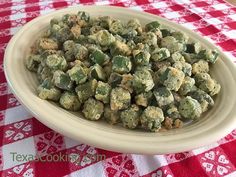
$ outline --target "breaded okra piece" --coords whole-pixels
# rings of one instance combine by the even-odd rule
[[[118,123],[120,120],[120,113],[119,111],[111,110],[110,106],[108,105],[106,105],[104,109],[104,117],[105,121],[112,125]]]
[[[156,132],[161,128],[161,124],[164,120],[164,117],[162,109],[158,108],[160,107],[148,106],[143,112],[140,118],[141,125],[144,129],[152,132]]]
[[[58,48],[58,43],[54,40],[50,38],[41,38],[40,40],[39,38],[38,45],[39,50],[57,50]]]
[[[202,73],[208,73],[209,71],[209,65],[207,61],[200,59],[202,60],[200,60],[192,65],[192,72],[193,74]]]
[[[133,55],[134,57],[134,63],[137,65],[148,65],[149,63],[150,58],[151,56],[149,52],[147,51],[140,51],[140,52]]]
[[[110,58],[107,54],[103,53],[101,50],[97,49],[95,49],[89,56],[89,57],[93,62],[98,64],[102,66],[107,64],[109,62]]]
[[[165,87],[160,87],[156,89],[153,92],[154,95],[156,99],[157,103],[159,107],[162,107],[172,103],[173,101],[174,103],[174,98],[170,90]]]
[[[88,73],[87,72],[82,66],[78,65],[75,66],[66,72],[69,74],[69,75],[71,79],[71,80],[76,82],[76,84],[81,84],[86,82]]]
[[[84,104],[83,109],[82,111],[86,119],[91,120],[97,120],[101,118],[104,111],[104,107],[103,103],[99,101],[92,98],[89,98]]]
[[[97,87],[95,93],[95,98],[98,100],[103,102],[104,103],[109,103],[110,99],[110,93],[112,88],[111,87],[108,83],[103,83],[105,82],[98,81]]]
[[[89,70],[90,70],[89,73],[89,77],[92,78],[96,79],[97,80],[105,81],[106,79],[106,75],[103,69],[99,64],[94,64],[96,65],[91,66]]]
[[[131,96],[128,90],[126,90],[120,87],[115,87],[117,88],[113,88],[110,95],[110,104],[111,110],[120,110],[128,108],[131,102]]]
[[[192,74],[192,65],[186,62],[182,61],[178,61],[176,62],[171,66],[177,69],[181,70],[186,74],[184,75],[191,76]]]
[[[147,107],[151,102],[153,98],[153,94],[152,91],[148,91],[150,92],[144,92],[139,94],[135,96],[135,101],[136,105],[143,106],[143,107]]]
[[[76,60],[80,60],[83,61],[87,59],[88,55],[88,49],[84,46],[80,44],[78,44],[76,43],[74,47],[74,48],[73,52]]]
[[[158,49],[154,50],[155,51],[151,54],[151,58],[154,62],[158,61],[162,61],[170,57],[170,53],[168,49],[166,48],[162,48]]]
[[[153,32],[146,32],[148,33],[143,33],[141,37],[142,41],[141,42],[148,45],[152,45],[156,46],[157,44],[157,37],[155,33]]]
[[[45,79],[38,87],[37,89],[38,95],[41,99],[56,101],[58,101],[61,95],[61,91],[58,88],[54,87],[50,79]]]
[[[138,106],[134,104],[132,105],[128,108],[125,110],[121,111],[120,116],[120,117],[123,127],[131,129],[133,129],[137,127],[140,121],[140,110]]]
[[[68,110],[74,111],[78,111],[80,109],[81,103],[78,98],[77,94],[73,92],[71,92],[65,91],[61,96],[59,102],[62,107]]]
[[[217,51],[208,49],[204,49],[206,50],[201,50],[198,54],[198,58],[204,59],[205,60],[209,62],[214,64],[217,60],[219,55],[219,53]]]
[[[157,21],[153,21],[145,25],[145,30],[147,31],[151,31],[159,28],[160,27],[160,23]]]
[[[58,70],[53,73],[53,78],[52,80],[55,86],[61,89],[66,90],[71,90],[73,87],[73,81],[71,80],[69,75],[68,74],[63,72],[63,71]]]
[[[92,39],[98,43],[99,45],[104,46],[110,46],[114,41],[115,43],[115,37],[110,33],[106,30],[101,30],[99,31],[95,34],[89,36],[90,39]]]
[[[125,43],[118,40],[117,40],[111,45],[110,50],[110,52],[112,56],[119,55],[129,56],[131,54],[131,50],[129,46]]]
[[[154,86],[154,82],[151,74],[149,70],[145,68],[140,69],[136,70],[134,74],[133,75],[133,83],[132,81],[133,87],[136,93],[147,92],[151,90]]]
[[[198,101],[200,104],[203,112],[208,111],[206,110],[210,107],[208,106],[212,106],[214,105],[214,101],[210,95],[209,95],[205,92],[202,90],[198,89],[190,93],[190,96]]]
[[[195,80],[192,78],[188,76],[187,75],[184,79],[182,84],[178,92],[181,94],[179,95],[186,95],[193,90],[193,89],[195,85]]]
[[[179,112],[177,107],[173,104],[171,104],[167,106],[165,113],[168,117],[174,120],[177,119],[181,118],[181,116]]]
[[[194,43],[186,44],[186,52],[189,53],[196,53],[196,54],[200,52],[201,48],[201,44],[198,42]]]
[[[29,69],[31,71],[36,72],[38,69],[39,65],[41,62],[41,56],[39,55],[35,55],[31,54],[31,56],[30,54],[26,60],[26,65],[27,69]]]
[[[84,103],[88,98],[94,96],[95,94],[96,89],[97,85],[97,81],[94,79],[89,81],[88,81],[85,83],[77,86],[75,90],[78,96],[80,102]]]
[[[175,31],[177,32],[174,32],[171,34],[175,39],[181,43],[187,43],[189,38],[186,34],[179,31]]]
[[[54,54],[50,55],[48,55],[46,59],[46,64],[50,69],[55,70],[61,70],[65,71],[67,67],[67,63],[65,59],[62,55]]]
[[[201,106],[199,102],[195,99],[194,99],[189,96],[186,97],[180,101],[180,105],[179,105],[178,109],[181,115],[182,116],[187,119],[195,119],[199,118],[202,112]]]
[[[118,55],[114,57],[113,56],[112,63],[112,69],[113,71],[121,74],[128,73],[131,71],[132,65],[132,64],[129,58],[124,56]]]
[[[113,34],[122,34],[123,30],[124,32],[124,27],[123,23],[119,20],[114,20],[109,26],[109,31]]]
[[[184,75],[185,76],[183,72],[182,71],[172,67],[167,67],[161,75],[160,78],[160,82],[169,89],[171,90],[178,91],[184,79]]]

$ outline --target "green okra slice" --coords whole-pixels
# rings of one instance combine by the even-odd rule
[[[178,92],[181,94],[179,95],[186,95],[193,90],[194,86],[195,86],[195,82],[194,78],[192,78],[188,76],[187,75],[184,79],[182,84]]]
[[[171,36],[171,31],[168,29],[161,29],[162,36],[163,38],[167,36]]]
[[[170,57],[170,53],[168,49],[166,48],[162,48],[158,49],[154,50],[154,51],[151,55],[151,59],[154,61],[162,61]]]
[[[135,96],[135,104],[140,106],[147,107],[151,102],[153,98],[153,94],[152,91],[148,91],[150,92],[144,92],[139,94]]]
[[[69,75],[71,79],[71,80],[76,82],[76,84],[81,84],[86,82],[88,73],[87,73],[86,69],[79,65],[77,65],[75,66],[66,72],[69,74]]]
[[[75,59],[83,61],[87,59],[88,57],[88,49],[84,46],[80,44],[78,44],[76,43],[74,47],[73,54],[74,52]]]
[[[41,62],[41,58],[40,55],[35,55],[31,54],[26,60],[26,66],[28,70],[35,72],[37,71],[39,66]]]
[[[119,55],[129,56],[131,54],[131,50],[129,46],[125,43],[118,40],[117,40],[111,45],[110,50],[110,52],[112,56]]]
[[[73,87],[73,81],[71,80],[69,75],[68,74],[63,72],[63,71],[58,70],[53,73],[53,78],[52,80],[55,86],[61,89],[66,90],[71,90]]]
[[[178,109],[181,115],[182,116],[187,119],[195,119],[199,118],[202,112],[201,106],[199,102],[195,99],[194,99],[189,96],[188,96],[184,98],[180,101],[180,103]]]
[[[73,92],[65,91],[61,96],[59,102],[62,107],[68,110],[74,111],[78,111],[80,109],[81,105],[81,103],[78,98],[77,94]]]
[[[37,77],[40,83],[41,83],[47,78],[52,78],[52,71],[47,67],[46,66],[44,67],[40,64],[37,71]]]
[[[61,55],[55,54],[51,54],[53,55],[48,55],[46,59],[46,64],[50,69],[55,70],[61,70],[65,71],[67,67],[67,63],[65,58]]]
[[[105,82],[98,81],[97,87],[95,93],[95,98],[100,101],[101,101],[106,104],[107,103],[109,103],[110,99],[110,93],[112,88],[111,87],[108,83],[103,83]]]
[[[147,92],[151,90],[154,86],[154,82],[151,74],[149,70],[144,68],[142,69],[140,69],[136,70],[134,74],[133,75],[133,82],[132,82],[134,90],[137,92],[135,93]]]
[[[170,90],[165,87],[160,87],[156,89],[153,92],[154,95],[156,99],[158,106],[161,107],[165,106],[174,102],[174,98]]]
[[[202,90],[198,89],[196,90],[191,92],[190,95],[191,97],[195,99],[200,103],[202,110],[202,112],[208,111],[206,110],[210,107],[208,106],[212,106],[214,105],[214,101],[212,97],[208,94]]]
[[[142,41],[141,42],[145,44],[150,45],[156,46],[157,44],[157,37],[155,33],[153,32],[146,32],[148,33],[143,33],[142,36]]]
[[[172,67],[168,67],[166,68],[165,68],[160,77],[160,82],[169,89],[171,90],[178,91],[184,79],[185,75],[182,71]]]
[[[62,22],[67,25],[71,27],[72,26],[77,23],[78,18],[77,20],[78,16],[75,14],[66,14],[62,16]]]
[[[179,52],[175,52],[172,54],[171,55],[168,59],[168,61],[172,63],[173,64],[176,62],[185,62],[185,59],[183,55]]]
[[[114,41],[115,43],[115,37],[110,33],[106,30],[102,30],[98,31],[98,32],[94,34],[89,36],[89,38],[95,41],[97,41],[95,42],[102,46],[110,46]]]
[[[96,89],[97,85],[97,81],[94,79],[92,80],[90,80],[83,84],[79,85],[75,88],[75,90],[78,96],[80,102],[83,103],[90,97],[94,96],[95,94]]]
[[[141,126],[143,128],[146,130],[153,132],[157,132],[161,127],[161,124],[164,120],[164,115],[162,109],[161,109],[158,107],[152,106],[148,106],[143,112],[140,118]]]
[[[181,43],[187,43],[189,38],[186,34],[179,31],[178,32],[174,32],[171,34],[175,39]]]
[[[96,79],[97,80],[105,81],[106,79],[106,75],[103,69],[99,64],[94,64],[96,65],[91,66],[89,73],[89,77],[92,78]]]
[[[134,63],[137,65],[148,65],[149,63],[150,58],[151,56],[149,52],[147,51],[140,51],[140,52],[134,55]]]
[[[153,21],[145,25],[145,29],[146,31],[150,31],[156,29],[160,27],[160,23],[157,21]]]
[[[140,121],[140,110],[138,106],[134,104],[132,105],[128,108],[125,110],[121,111],[120,116],[120,117],[123,127],[131,129],[133,129],[137,127]]]
[[[109,31],[113,34],[122,34],[123,30],[124,32],[124,27],[123,23],[119,20],[116,20],[110,24],[109,27]]]
[[[110,106],[108,105],[106,105],[104,109],[104,117],[105,121],[112,125],[116,124],[116,123],[120,122],[120,112],[118,111],[111,110]]]
[[[45,79],[38,87],[37,89],[38,95],[41,99],[47,100],[58,101],[61,95],[61,91],[53,86],[53,85],[50,79]]]
[[[110,104],[111,110],[120,110],[128,108],[131,102],[131,96],[128,90],[126,90],[120,87],[115,87],[117,88],[113,88],[110,95]]]
[[[103,103],[99,101],[92,98],[89,98],[84,104],[82,112],[83,112],[85,118],[89,120],[97,120],[101,118],[104,111],[104,107]]]
[[[86,21],[87,23],[90,19],[90,17],[89,13],[88,13],[84,11],[79,11],[77,14],[80,19]]]
[[[113,88],[117,87],[117,85],[118,87],[121,82],[123,78],[122,75],[115,72],[112,72],[108,80],[108,82],[111,86]]]
[[[216,50],[204,49],[206,50],[201,50],[198,54],[198,58],[203,59],[211,63],[215,63],[217,61],[219,54]]]
[[[166,108],[165,114],[170,118],[174,120],[176,119],[180,119],[181,117],[180,113],[179,113],[178,109],[174,104],[170,104],[169,106],[168,104],[167,110]]]
[[[128,73],[131,71],[132,65],[132,64],[129,58],[124,56],[118,55],[112,58],[112,69],[113,71],[121,74]]]
[[[69,27],[67,26],[63,26],[65,27],[61,27],[57,32],[56,34],[55,32],[55,37],[57,40],[58,41],[62,43],[63,43],[68,40],[72,39],[73,36]]]
[[[128,21],[127,24],[127,28],[129,29],[136,30],[140,35],[142,32],[142,27],[140,21],[137,19],[132,19]]]
[[[208,73],[209,71],[209,63],[206,61],[201,59],[201,60],[198,61],[192,65],[192,72],[193,74],[202,73]]]
[[[186,52],[189,53],[195,53],[196,54],[200,52],[201,48],[201,44],[198,42],[194,43],[186,44]]]
[[[98,64],[102,66],[107,64],[109,62],[110,58],[107,54],[103,53],[101,50],[97,49],[95,49],[89,56],[90,60],[93,61],[93,62]]]
[[[177,70],[181,70],[186,74],[184,75],[191,76],[192,74],[192,65],[186,62],[182,61],[178,61],[176,62],[171,66],[174,68],[179,69]]]

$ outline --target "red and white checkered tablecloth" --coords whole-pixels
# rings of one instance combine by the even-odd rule
[[[32,117],[16,99],[8,88],[3,71],[3,59],[5,47],[12,36],[26,23],[36,17],[61,8],[78,5],[110,5],[121,6],[158,15],[180,24],[190,29],[195,31],[222,48],[231,59],[236,61],[236,8],[228,4],[221,0],[169,0],[165,1],[157,0],[138,0],[134,1],[110,0],[99,0],[95,1],[91,0],[0,0],[0,172],[1,176],[12,177],[19,176],[30,177],[34,176],[39,177],[59,177],[63,176],[72,177],[136,177],[140,176],[147,177],[203,177],[207,176],[212,177],[225,176],[232,177],[236,177],[236,130],[227,136],[215,143],[205,147],[182,153],[150,156],[145,155],[127,154],[123,154],[100,149],[76,142],[55,132]],[[35,157],[41,157],[36,161],[31,160]]]

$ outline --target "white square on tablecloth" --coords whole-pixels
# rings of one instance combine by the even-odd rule
[[[196,13],[196,14],[205,12],[205,10],[204,9],[199,7],[194,7],[196,8],[189,9],[193,12]]]
[[[227,31],[221,32],[224,34],[228,37],[230,38],[234,38],[235,40],[236,36],[236,30],[229,30],[231,31]]]
[[[105,172],[103,167],[102,162],[98,162],[98,163],[93,164],[87,167],[71,173],[70,175],[66,175],[66,176],[71,177],[104,177],[106,176],[104,172]]]
[[[160,167],[167,165],[167,163],[166,159],[164,155],[132,155],[133,160],[136,166],[139,173],[139,175],[143,175],[147,174]]]
[[[22,19],[26,18],[26,13],[24,12],[20,13],[18,13],[12,14],[10,16],[10,20],[11,20],[14,21],[12,20]]]
[[[192,1],[186,0],[178,0],[178,2],[177,0],[178,4],[188,4]]]
[[[194,24],[190,22],[182,24],[181,25],[189,29],[196,29],[196,26],[192,25]]]
[[[180,14],[176,12],[170,12],[162,14],[167,18],[169,19],[176,18],[180,17]]]
[[[220,20],[216,18],[211,18],[209,19],[205,19],[205,21],[213,25],[216,25],[224,23]]]
[[[16,159],[15,158],[13,162],[13,155],[9,153],[12,153],[17,152],[17,154],[26,155],[30,156],[29,155],[35,156],[36,152],[35,151],[35,147],[33,137],[31,137],[9,144],[5,145],[2,147],[3,161],[4,162],[3,166],[3,170],[25,163],[27,161],[16,161]]]
[[[33,117],[21,104],[20,106],[12,107],[13,108],[8,108],[5,113],[5,125],[8,124],[9,124],[20,121],[28,119],[32,117]]]
[[[224,4],[215,4],[217,5],[213,5],[213,9],[214,8],[217,10],[221,10],[229,8],[230,7]]]
[[[70,138],[66,137],[64,137],[64,141],[66,146],[66,149],[68,149],[78,145],[81,144],[81,143]]]
[[[169,6],[164,2],[159,2],[157,3],[152,3],[151,5],[156,8],[161,8]]]
[[[234,20],[236,21],[236,14],[231,15],[227,16]]]

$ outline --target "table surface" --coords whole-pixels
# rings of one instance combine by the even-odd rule
[[[236,143],[236,130],[220,140],[208,146],[181,153],[171,154],[146,156],[148,155],[123,154],[104,150],[74,141],[55,132],[32,117],[16,99],[8,88],[3,71],[3,59],[5,47],[13,35],[26,23],[36,17],[50,12],[56,9],[78,5],[88,5],[92,4],[101,5],[110,5],[121,6],[141,11],[145,11],[163,17],[180,24],[198,33],[222,48],[222,49],[229,58],[235,61],[236,51],[236,8],[222,0],[206,0],[202,1],[198,0],[169,0],[165,1],[157,0],[138,0],[134,1],[114,0],[48,0],[1,0],[0,3],[0,140],[0,176],[8,176],[13,177],[17,176],[62,177],[60,176],[103,177],[136,177],[140,176],[151,177],[210,177],[227,176],[236,177],[236,157],[235,153]],[[38,160],[31,160],[37,156]]]

